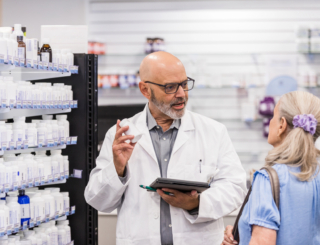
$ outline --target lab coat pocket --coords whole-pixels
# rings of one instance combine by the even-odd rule
[[[213,181],[214,177],[217,173],[218,172],[218,168],[216,166],[208,165],[202,165],[200,170],[200,166],[194,165],[186,165],[185,168],[185,180],[196,181],[211,183]]]

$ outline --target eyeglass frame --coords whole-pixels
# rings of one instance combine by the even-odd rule
[[[193,85],[191,89],[186,90],[182,89],[185,91],[189,91],[193,89],[194,87],[195,80],[189,77],[187,77],[187,80],[183,81],[180,83],[169,83],[164,85],[155,83],[149,81],[145,81],[145,83],[153,84],[159,86],[164,87],[164,90],[166,94],[173,94],[177,93],[177,90],[178,91],[180,86],[182,87],[182,83],[186,82],[187,81],[192,81],[193,83]],[[175,84],[179,85],[177,87],[177,89],[175,92],[171,93],[167,93],[166,90],[166,86],[169,85],[173,85],[171,84]]]

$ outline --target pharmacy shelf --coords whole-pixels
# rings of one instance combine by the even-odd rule
[[[54,78],[66,77],[71,76],[71,72],[62,72],[43,70],[39,70],[30,68],[22,67],[13,67],[8,65],[0,64],[0,69],[2,77],[3,76],[12,76],[15,82],[16,81],[23,81],[38,80]],[[11,69],[9,68],[7,67],[11,67]]]
[[[22,117],[20,116],[29,117],[38,116],[50,114],[59,114],[70,113],[71,111],[71,109],[17,109],[4,108],[0,109],[0,120],[13,119],[11,118],[18,117]]]
[[[4,155],[6,153],[4,152],[11,154],[29,153],[40,151],[55,150],[59,150],[66,149],[66,145],[64,144],[65,145],[61,145],[50,147],[32,147],[25,149],[18,149],[14,150],[0,151],[0,155]]]
[[[25,230],[36,227],[43,223],[47,223],[53,220],[57,221],[61,221],[66,220],[68,216],[75,214],[76,207],[75,206],[71,206],[69,211],[66,211],[64,214],[60,215],[56,215],[53,217],[49,217],[47,216],[44,220],[40,221],[33,221],[32,219],[30,223],[29,221],[29,225],[25,224],[24,225],[19,227],[19,226],[12,227],[6,228],[8,229],[2,228],[0,230],[0,237],[2,237],[6,235],[9,235],[14,234],[22,230]]]

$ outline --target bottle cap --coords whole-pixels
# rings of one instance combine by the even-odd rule
[[[48,190],[52,193],[59,193],[60,192],[60,188],[56,187],[47,187],[49,188],[45,188],[45,190]]]
[[[61,192],[61,194],[65,197],[69,197],[69,192]]]
[[[23,41],[23,36],[17,36],[17,41],[20,42],[18,41]]]
[[[18,202],[18,197],[16,196],[8,196],[7,198],[6,196],[6,201],[9,202]]]
[[[62,153],[62,150],[51,150],[50,153],[51,151],[51,155],[57,155]]]
[[[64,161],[65,160],[68,160],[68,156],[63,156]]]
[[[63,120],[67,120],[67,115],[56,115],[56,118],[58,121]]]
[[[42,119],[45,120],[52,120],[53,119],[53,115],[42,115]]]

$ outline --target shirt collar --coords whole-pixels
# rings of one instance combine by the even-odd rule
[[[146,109],[147,111],[147,126],[149,131],[153,129],[154,127],[158,126],[156,121],[152,115],[149,108],[149,106],[148,104]],[[181,119],[175,119],[171,125],[169,129],[170,129],[174,128],[179,129],[181,123]]]

